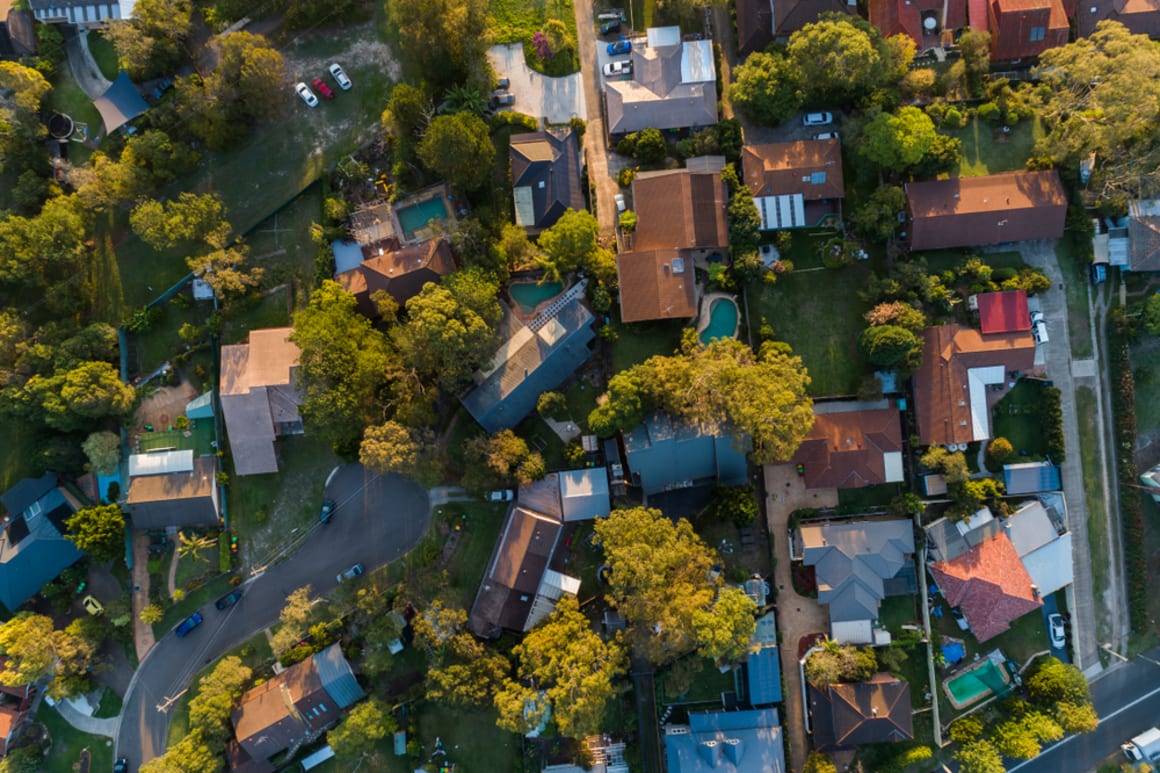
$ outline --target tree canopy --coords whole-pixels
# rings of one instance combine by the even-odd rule
[[[15,686],[30,684],[42,679],[50,679],[48,693],[58,699],[84,692],[92,688],[90,673],[97,647],[83,634],[82,628],[75,622],[63,630],[56,630],[50,617],[30,612],[21,612],[0,626],[0,653],[7,657],[5,668],[0,674],[0,684]]]
[[[353,707],[341,723],[327,734],[328,742],[334,750],[337,757],[346,760],[357,760],[371,755],[378,743],[396,730],[397,722],[387,708],[379,699],[373,697],[359,703]]]
[[[862,139],[857,146],[858,152],[881,168],[901,174],[921,162],[933,145],[937,135],[933,121],[923,110],[913,107],[902,107],[894,114],[880,112],[864,126]]]
[[[568,273],[581,269],[600,278],[608,279],[614,277],[616,272],[614,257],[598,243],[599,225],[594,215],[586,210],[568,209],[553,226],[542,232],[538,239],[539,252],[538,263],[545,271],[545,279],[559,281]],[[509,258],[524,256],[531,257],[535,255],[505,231],[505,251]]]
[[[734,71],[735,81],[731,86],[729,93],[734,105],[739,108],[755,122],[766,125],[777,125],[791,118],[800,110],[803,99],[799,83],[798,72],[790,61],[782,54],[774,52],[754,52]]]
[[[487,124],[480,118],[470,113],[462,112],[435,117],[429,124],[418,147],[418,154],[424,165],[436,174],[447,180],[454,188],[464,191],[473,191],[481,187],[491,176],[495,160],[495,147],[492,142]]]
[[[392,0],[386,5],[392,28],[398,30],[402,47],[402,60],[414,63],[416,71],[444,86],[467,80],[486,87],[486,60],[484,54],[488,38],[488,0]]]
[[[110,561],[123,556],[125,549],[125,521],[120,507],[116,503],[80,509],[66,521],[67,537],[82,551],[89,554],[95,561],[101,562]]]

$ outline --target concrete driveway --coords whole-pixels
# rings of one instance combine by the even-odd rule
[[[587,120],[583,79],[580,73],[559,77],[549,77],[528,68],[524,56],[522,44],[494,45],[488,52],[489,61],[499,77],[510,78],[510,93],[515,96],[514,110],[554,124],[567,124],[573,116]]]
[[[1044,621],[1045,629],[1048,633],[1047,638],[1051,654],[1054,657],[1065,663],[1071,663],[1066,645],[1062,648],[1058,648],[1050,644],[1050,624],[1049,620],[1050,616],[1059,612],[1054,594],[1045,598],[1041,609]],[[1065,628],[1065,639],[1066,637],[1066,626]]]

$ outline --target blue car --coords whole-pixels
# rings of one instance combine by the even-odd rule
[[[201,614],[196,612],[180,623],[175,630],[175,633],[178,638],[183,638],[203,622],[203,618]]]
[[[632,46],[631,42],[626,40],[622,40],[607,44],[607,54],[612,55],[627,54],[631,52]]]

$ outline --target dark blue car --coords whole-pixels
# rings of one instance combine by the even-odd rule
[[[175,633],[178,638],[183,638],[203,622],[203,616],[196,612],[179,624],[175,630]]]
[[[632,45],[630,41],[623,40],[622,40],[607,44],[607,54],[612,55],[627,54],[631,52]]]

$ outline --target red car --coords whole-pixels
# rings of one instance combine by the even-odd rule
[[[327,84],[320,77],[316,77],[312,82],[312,85],[324,99],[331,100],[335,99],[335,94]]]

